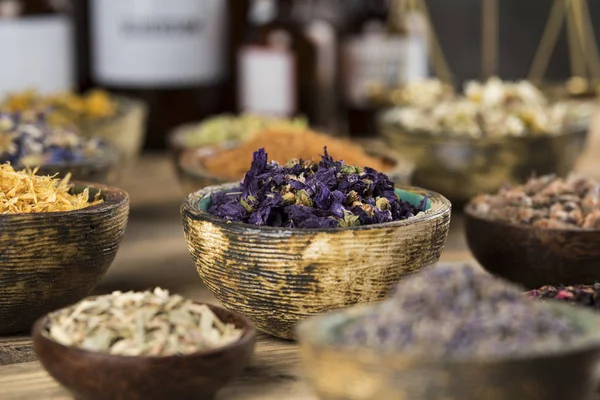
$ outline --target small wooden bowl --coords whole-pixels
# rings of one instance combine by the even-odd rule
[[[600,350],[600,318],[596,313],[569,305],[552,303],[550,307],[582,324],[587,332],[580,340],[558,350],[540,353],[523,354],[515,357],[502,356],[483,358],[452,359],[426,358],[399,353],[378,354],[367,349],[354,349],[334,344],[336,333],[340,326],[362,315],[369,307],[358,307],[317,317],[301,323],[298,328],[301,358],[307,380],[321,399],[370,400],[390,400],[400,399],[421,400],[444,399],[477,400],[485,399],[504,400],[522,399],[535,400],[590,400],[596,387],[595,371]]]
[[[55,164],[44,164],[39,166],[38,175],[56,175],[62,179],[67,173],[71,173],[71,180],[76,181],[95,182],[103,184],[110,184],[115,181],[118,170],[120,156],[115,148],[111,146],[104,150],[96,157],[81,161]],[[22,165],[16,165],[14,169],[18,170],[26,167]],[[36,166],[29,166],[32,169]]]
[[[572,170],[585,145],[588,133],[588,127],[579,127],[559,135],[534,135],[519,137],[488,137],[484,138],[454,137],[447,135],[433,135],[426,133],[411,132],[401,126],[389,122],[384,112],[379,121],[381,132],[392,148],[402,156],[415,163],[415,170],[413,176],[413,184],[435,190],[445,195],[454,203],[464,204],[471,198],[481,193],[492,193],[506,184],[518,184],[528,179],[532,173],[565,176]]]
[[[465,208],[465,229],[468,246],[476,259],[488,272],[522,285],[529,289],[536,289],[545,285],[593,284],[600,280],[600,230],[568,229],[548,229],[487,219],[475,213],[469,204]]]
[[[138,400],[181,399],[208,400],[213,398],[216,392],[242,371],[251,361],[255,344],[256,330],[246,318],[218,307],[207,304],[220,319],[227,323],[232,323],[238,328],[244,329],[243,335],[237,342],[214,350],[186,355],[160,356],[122,356],[84,350],[79,348],[64,346],[42,334],[42,330],[47,322],[47,317],[43,317],[34,324],[32,335],[35,351],[41,363],[51,376],[72,393],[75,398],[82,400]]]
[[[90,187],[90,196],[95,196],[98,190],[102,190],[104,203],[78,210],[63,212],[0,215],[0,334],[28,331],[35,320],[48,312],[79,301],[93,290],[113,261],[126,227],[129,208],[129,195],[120,189],[96,184],[79,182],[75,184],[74,190],[79,193],[86,187]]]
[[[184,200],[181,210],[186,240],[200,277],[224,307],[247,316],[261,331],[280,338],[295,339],[294,325],[300,320],[312,315],[357,304],[374,302],[386,297],[393,286],[403,277],[435,263],[440,257],[449,229],[451,205],[447,199],[437,193],[414,187],[397,188],[397,193],[404,199],[416,204],[427,194],[430,200],[428,210],[410,219],[382,224],[344,228],[324,229],[297,229],[250,225],[236,222],[232,223],[208,213],[211,193],[231,189],[238,185],[234,183],[209,187],[191,194]]]
[[[188,149],[180,151],[175,166],[179,181],[183,191],[187,194],[201,189],[208,186],[223,184],[230,181],[228,178],[212,174],[203,167],[202,160],[216,154],[221,148],[231,148],[239,145],[239,141],[230,141],[215,145],[209,145],[193,149]],[[405,186],[409,185],[414,167],[413,164],[400,158],[393,152],[388,150],[367,148],[365,150],[368,155],[378,158],[386,164],[390,166],[390,169],[382,171],[398,186]],[[243,176],[238,177],[241,180]]]

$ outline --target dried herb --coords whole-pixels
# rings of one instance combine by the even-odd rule
[[[367,315],[352,322],[341,328],[339,337],[340,343],[351,346],[367,347],[382,352],[404,352],[413,354],[444,357],[463,356],[502,355],[559,348],[583,334],[583,329],[566,317],[556,314],[547,304],[533,302],[523,296],[519,287],[476,270],[471,265],[459,266],[439,266],[422,272],[399,283],[393,297],[371,308]]]
[[[496,195],[479,195],[471,201],[471,207],[474,212],[486,218],[514,223],[531,225],[544,228],[575,229],[579,228],[590,229],[600,229],[600,183],[592,179],[572,177],[565,179],[559,178],[553,175],[547,175],[528,180],[525,184],[501,189]]]
[[[101,203],[103,200],[99,198],[100,192],[93,201],[89,201],[89,191],[86,187],[80,194],[71,194],[70,173],[62,180],[49,176],[42,176],[36,175],[37,170],[15,171],[10,164],[1,164],[0,169],[0,214],[31,213],[70,211],[85,208],[89,206]]]
[[[163,356],[179,354],[187,354],[219,348],[239,340],[244,332],[231,324],[222,322],[206,305],[197,304],[178,295],[169,295],[168,291],[157,288],[150,292],[115,292],[111,294],[83,300],[73,306],[51,313],[44,332],[48,337],[64,345],[82,348],[87,350],[127,356]]]
[[[48,164],[70,163],[98,157],[105,151],[106,143],[99,139],[87,139],[81,136],[73,129],[60,127],[49,124],[44,114],[32,112],[25,113],[8,113],[0,114],[0,162],[9,162],[14,165],[37,166]]]
[[[225,192],[214,193],[211,197],[210,213],[224,219],[256,225],[298,228],[328,228],[375,224],[395,221],[412,217],[426,209],[427,197],[417,207],[405,201],[400,200],[394,189],[394,185],[386,175],[368,167],[364,168],[346,165],[341,161],[335,161],[328,155],[326,147],[320,162],[293,160],[282,166],[273,161],[268,162],[266,151],[262,148],[253,154],[252,163],[239,188]]]
[[[390,169],[393,165],[385,163],[379,159],[368,155],[361,146],[344,139],[334,138],[330,136],[305,129],[300,129],[292,125],[268,127],[249,138],[233,149],[222,149],[215,154],[199,160],[204,169],[215,175],[232,180],[239,180],[245,173],[251,160],[251,155],[256,148],[264,147],[271,159],[283,164],[289,160],[296,159],[319,161],[319,155],[325,145],[330,155],[339,158],[343,158],[346,163],[352,165],[367,165],[379,171]]]
[[[553,286],[549,285],[544,286],[538,289],[527,292],[528,297],[538,300],[544,300],[551,299],[564,301],[575,305],[579,305],[591,308],[596,310],[600,310],[600,283],[596,283],[593,285]]]

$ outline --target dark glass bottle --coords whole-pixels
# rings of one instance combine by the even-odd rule
[[[9,92],[14,92],[31,89],[46,93],[71,90],[75,84],[75,80],[73,52],[73,30],[70,12],[70,1],[34,0],[0,0],[0,42],[2,46],[2,60],[0,66],[0,96],[4,96]]]
[[[230,1],[222,0],[78,0],[78,17],[82,43],[79,47],[80,84],[82,90],[95,86],[103,87],[113,92],[139,98],[147,103],[150,109],[145,148],[156,149],[162,148],[166,145],[165,137],[174,126],[227,110],[228,46],[228,29]]]
[[[289,0],[252,0],[248,14],[248,26],[245,37],[245,41],[238,51],[238,111],[285,117],[305,115],[312,124],[316,119],[318,105],[313,101],[317,93],[316,47],[306,35],[301,26],[294,17],[296,2]]]
[[[376,114],[381,106],[379,103],[386,93],[410,81],[427,76],[427,57],[426,42],[416,30],[419,16],[412,12],[407,12],[404,0],[367,0],[364,4],[364,9],[349,26],[348,32],[342,44],[341,64],[340,68],[343,78],[342,101],[346,116],[347,129],[351,136],[377,136]]]

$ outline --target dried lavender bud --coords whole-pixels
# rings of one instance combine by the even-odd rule
[[[497,355],[547,349],[551,347],[559,347],[583,334],[583,329],[564,317],[558,315],[545,304],[532,302],[523,295],[519,287],[476,270],[470,266],[438,266],[420,273],[401,282],[393,296],[384,302],[372,307],[366,315],[353,321],[340,329],[339,341],[345,345],[366,347],[383,352],[404,352],[413,354],[439,357]]]
[[[321,162],[317,164],[311,161],[291,160],[284,167],[273,161],[268,162],[264,148],[253,153],[253,161],[240,186],[229,192],[213,193],[209,213],[228,220],[258,225],[298,228],[332,228],[376,224],[400,220],[412,217],[427,209],[427,197],[417,206],[401,200],[395,192],[393,184],[386,175],[368,167],[364,168],[344,165],[343,161],[334,161],[325,147]]]
[[[550,299],[561,300],[575,305],[579,305],[591,308],[596,310],[600,310],[600,283],[596,283],[593,285],[553,286],[549,285],[544,286],[538,289],[527,292],[527,296],[533,299],[540,300],[545,300]]]
[[[14,165],[37,166],[47,164],[71,163],[99,156],[105,148],[107,144],[98,139],[87,139],[81,136],[75,131],[71,129],[48,124],[43,114],[31,113],[0,113],[0,163],[9,162]]]
[[[471,209],[477,214],[490,219],[547,228],[575,229],[579,228],[588,229],[600,229],[600,182],[590,179],[571,177],[567,179],[559,178],[553,175],[547,175],[536,178],[532,178],[523,185],[502,188],[496,195],[480,195],[473,199],[470,204]]]

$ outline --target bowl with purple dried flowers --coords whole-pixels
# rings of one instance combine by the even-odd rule
[[[392,286],[405,276],[431,265],[438,260],[448,233],[451,207],[450,202],[440,194],[416,187],[395,187],[386,175],[371,168],[347,165],[330,157],[326,148],[320,162],[292,160],[284,166],[269,160],[263,148],[254,153],[251,167],[241,182],[207,187],[191,194],[184,200],[181,211],[187,244],[200,276],[222,305],[251,319],[259,330],[281,338],[295,339],[294,327],[297,322],[311,315],[356,304],[376,302],[384,298]]]
[[[302,322],[298,327],[301,358],[306,379],[321,399],[373,400],[403,399],[420,400],[443,399],[478,400],[484,399],[505,400],[519,399],[558,400],[585,400],[593,398],[596,382],[595,372],[600,351],[600,318],[595,312],[554,301],[535,302],[522,295],[522,287],[494,277],[470,266],[440,265],[421,272],[399,283],[393,295],[376,305],[354,307],[325,314]]]
[[[528,289],[535,289],[545,285],[564,285],[593,284],[600,279],[600,182],[590,179],[573,176],[563,179],[551,174],[532,178],[522,185],[508,186],[491,195],[481,195],[472,199],[465,209],[465,223],[467,242],[477,261],[489,272],[523,285]]]

